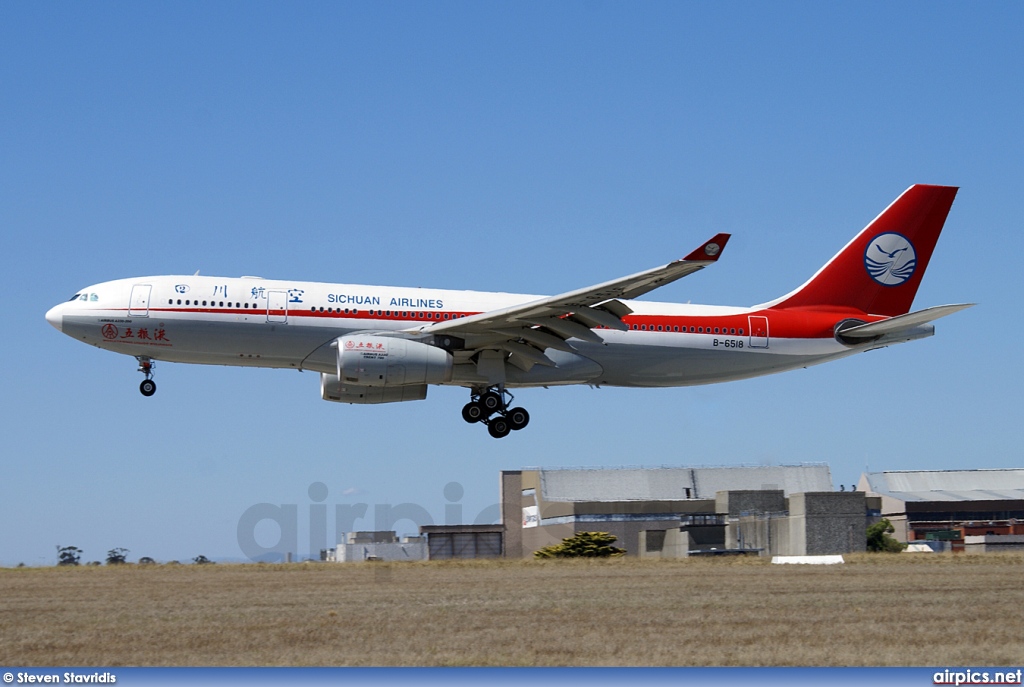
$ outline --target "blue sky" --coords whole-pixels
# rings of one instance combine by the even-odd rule
[[[1019,39],[1024,9],[1010,3],[592,3],[301,3],[49,4],[10,2],[0,5],[0,205],[4,239],[0,276],[9,309],[0,324],[6,357],[0,388],[4,445],[0,494],[0,564],[53,564],[56,545],[77,545],[94,561],[116,546],[159,559],[239,558],[238,521],[256,503],[295,505],[299,556],[309,552],[310,484],[326,484],[331,540],[335,504],[368,504],[360,529],[375,529],[375,507],[412,502],[443,523],[447,507],[469,523],[498,500],[498,471],[526,466],[709,465],[829,462],[836,483],[852,484],[864,469],[1019,467],[1024,436],[1019,418],[1021,255],[1024,59]],[[324,403],[313,373],[161,364],[158,395],[144,399],[132,359],[77,344],[45,323],[44,311],[90,283],[137,275],[190,273],[554,294],[666,263],[720,230],[734,234],[722,262],[649,296],[661,300],[748,306],[781,295],[804,281],[904,189],[915,182],[961,186],[915,306],[975,301],[981,305],[938,323],[936,337],[811,369],[731,384],[668,390],[523,390],[516,397],[533,414],[530,428],[497,442],[459,418],[465,391],[434,388],[425,402],[363,407]],[[264,547],[276,543],[278,528],[266,521],[251,535]],[[462,485],[462,498],[446,500],[445,485]]]

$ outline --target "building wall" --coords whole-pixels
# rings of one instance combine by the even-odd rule
[[[339,544],[335,551],[334,558],[335,562],[360,562],[370,559],[389,561],[403,561],[426,560],[428,556],[427,549],[427,541],[412,543],[377,543],[355,544]]]
[[[808,492],[790,495],[790,518],[792,555],[823,555],[866,551],[866,505],[864,492]]]
[[[761,549],[760,556],[791,555],[791,526],[789,517],[784,514],[771,513],[758,515],[748,515],[730,520],[726,530],[725,548],[738,549]]]
[[[664,531],[672,529],[679,530],[679,519],[672,520],[648,520],[621,522],[572,522],[542,525],[537,527],[522,529],[523,539],[522,557],[531,557],[534,551],[547,546],[556,545],[580,532],[596,531],[609,533],[617,538],[614,546],[625,549],[627,556],[639,556],[641,552],[641,532],[648,530]]]
[[[689,552],[692,548],[690,533],[677,528],[666,530],[646,530],[640,532],[638,554],[642,558],[661,558],[672,559],[685,558],[689,556]]]
[[[1012,534],[998,534],[994,535],[965,535],[964,540],[964,552],[970,554],[1010,552],[1018,553],[1024,550],[1024,535]]]
[[[786,496],[782,490],[732,490],[716,492],[715,509],[717,513],[726,515],[730,517],[738,517],[749,514],[778,513],[787,510]]]
[[[524,546],[523,539],[522,516],[522,471],[501,471],[500,476],[501,522],[504,528],[503,532],[504,544],[504,557],[522,558]]]

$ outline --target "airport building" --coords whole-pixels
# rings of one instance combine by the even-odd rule
[[[933,549],[981,553],[999,551],[1024,550],[1024,469],[977,469],[971,470],[917,471],[892,471],[862,474],[858,488],[880,501],[879,513],[894,525],[896,539],[906,542],[928,542]]]
[[[502,471],[500,477],[501,523],[493,525],[423,525],[418,536],[398,538],[394,532],[352,532],[324,557],[332,561],[453,559],[458,558],[530,558],[534,552],[583,531],[603,531],[614,535],[626,555],[653,558],[723,555],[826,555],[865,551],[867,526],[885,516],[895,527],[895,539],[912,544],[909,550],[978,553],[1024,550],[1024,469],[941,471],[894,471],[863,474],[855,491],[833,491],[829,467],[823,463],[785,466],[532,469]]]
[[[505,557],[529,557],[537,550],[583,531],[602,531],[612,533],[627,554],[648,557],[736,554],[765,555],[810,555],[864,551],[868,509],[863,492],[834,492],[827,464],[789,466],[719,467],[673,467],[606,469],[536,469],[501,472],[501,498]]]

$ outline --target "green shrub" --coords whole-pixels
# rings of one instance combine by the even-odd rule
[[[869,552],[900,552],[904,550],[907,545],[898,541],[889,535],[895,531],[891,523],[888,519],[884,518],[878,522],[868,527],[866,533],[866,547]]]
[[[534,552],[534,557],[542,559],[549,558],[597,557],[621,557],[627,552],[623,549],[612,546],[617,538],[606,532],[580,532],[572,537],[564,538],[561,544],[546,547]]]

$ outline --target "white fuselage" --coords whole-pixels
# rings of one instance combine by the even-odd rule
[[[89,287],[47,312],[47,320],[68,336],[107,350],[155,361],[299,369],[331,374],[337,370],[337,354],[331,343],[352,332],[396,332],[537,300],[539,296],[499,293],[199,276],[158,276],[109,281]],[[695,385],[746,378],[820,363],[879,346],[931,335],[929,324],[895,338],[857,346],[842,344],[833,335],[833,326],[847,315],[843,312],[790,313],[763,306],[743,308],[636,301],[625,302],[634,312],[624,318],[629,330],[596,329],[604,343],[569,340],[576,353],[548,349],[555,366],[534,366],[528,371],[509,369],[508,387],[572,384],[653,387]],[[445,383],[472,387],[486,383],[468,358],[456,355],[453,376]]]

